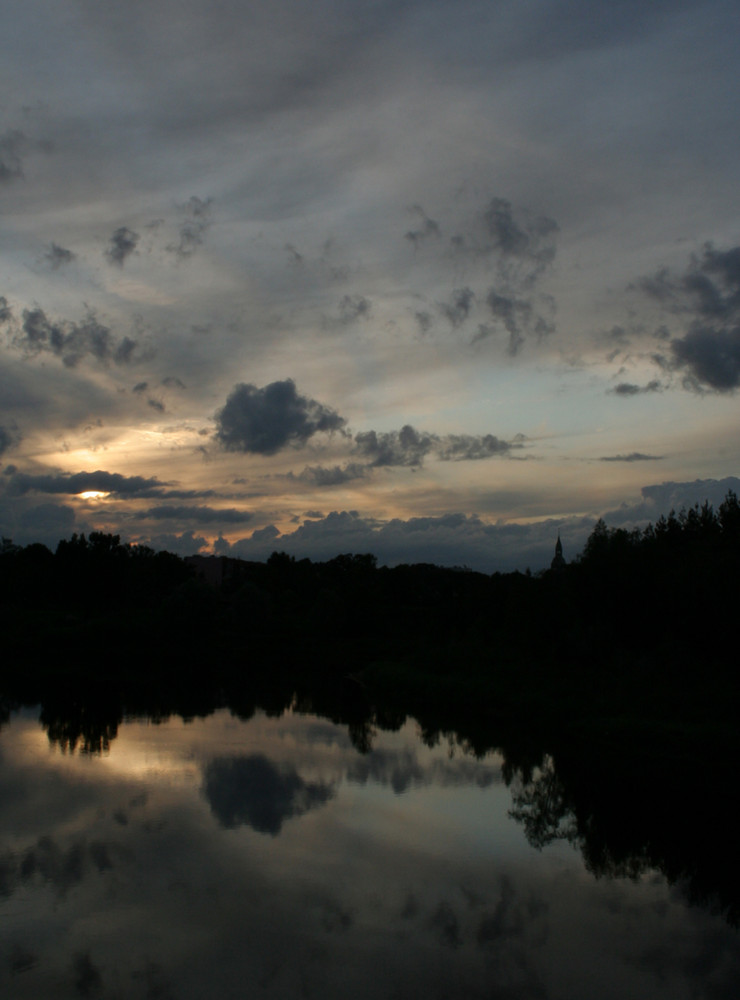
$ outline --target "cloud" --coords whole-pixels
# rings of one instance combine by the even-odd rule
[[[139,343],[128,336],[119,339],[90,311],[82,322],[50,320],[41,308],[23,310],[23,318],[14,338],[14,344],[30,354],[49,352],[60,358],[66,367],[73,368],[85,357],[91,357],[103,364],[127,365],[133,362]]]
[[[222,826],[230,830],[244,824],[261,833],[277,836],[287,819],[299,816],[328,802],[334,795],[334,786],[316,782],[308,782],[301,778],[295,770],[287,766],[279,767],[259,753],[246,756],[214,759],[205,767],[203,792],[215,817]]]
[[[523,208],[515,209],[509,199],[494,197],[482,206],[478,205],[472,214],[457,220],[453,236],[444,242],[429,244],[424,256],[426,264],[433,246],[438,265],[448,268],[452,264],[456,277],[466,281],[453,290],[449,298],[437,301],[436,310],[455,329],[477,317],[477,331],[470,342],[476,343],[487,339],[503,327],[509,334],[508,352],[517,355],[527,335],[536,335],[540,340],[554,332],[555,299],[534,289],[554,261],[559,227],[552,218],[532,213]],[[438,236],[442,228],[435,221],[433,227],[423,227],[406,235],[416,248],[430,235]],[[432,326],[428,310],[416,309],[413,315],[422,334]],[[495,322],[483,322],[478,308],[486,303]],[[416,206],[422,221],[429,217]],[[496,279],[491,283],[491,272]]]
[[[122,267],[125,261],[131,254],[135,252],[140,238],[139,234],[124,226],[115,230],[109,241],[109,247],[105,252],[111,264]]]
[[[527,284],[531,284],[545,268],[553,262],[556,252],[555,240],[560,228],[554,220],[546,216],[533,216],[520,212],[516,218],[511,202],[501,197],[494,197],[483,212],[482,217],[490,241],[485,249],[487,253],[495,252],[499,256],[503,271],[512,276],[516,275]]]
[[[606,392],[625,397],[630,397],[635,395],[662,391],[662,384],[657,380],[652,380],[643,386],[630,383],[620,383]]]
[[[284,246],[284,250],[288,253],[290,262],[296,265],[302,265],[304,262],[304,256],[290,243],[286,243]]]
[[[314,400],[298,394],[292,378],[259,388],[251,384],[238,384],[227,398],[225,406],[216,414],[217,431],[215,436],[218,443],[226,450],[271,455],[288,446],[302,447],[315,433],[341,431],[347,422],[333,410]]]
[[[179,238],[177,243],[168,245],[167,249],[181,259],[186,259],[192,256],[203,243],[206,233],[212,222],[212,199],[210,198],[204,200],[196,196],[192,196],[187,203],[179,207],[185,218],[179,227]]]
[[[512,443],[500,439],[493,435],[440,435],[419,431],[410,425],[405,425],[401,430],[381,433],[372,430],[355,434],[355,452],[363,457],[368,458],[372,467],[394,466],[419,467],[427,455],[431,454],[441,461],[476,460],[509,454],[512,448],[523,448],[523,441],[519,439]]]
[[[33,145],[24,133],[16,129],[8,129],[0,137],[0,183],[9,183],[23,176],[23,156]]]
[[[691,507],[696,503],[710,502],[714,507],[719,507],[730,490],[740,496],[740,479],[736,477],[728,477],[718,480],[711,479],[705,480],[698,479],[692,482],[678,482],[670,481],[643,487],[641,493],[643,500],[650,504],[651,508],[659,513]]]
[[[201,524],[242,524],[253,520],[253,513],[232,508],[219,509],[206,506],[184,506],[162,505],[137,513],[137,517],[146,519],[161,520],[185,520],[194,521]]]
[[[418,431],[410,425],[405,425],[401,430],[381,433],[372,430],[355,434],[355,451],[363,457],[369,458],[371,466],[401,466],[412,467],[421,465],[424,457],[436,446],[438,440],[435,435]]]
[[[17,859],[17,869],[10,872],[12,880],[15,884],[22,883],[26,884],[36,880],[53,886],[59,897],[63,897],[86,879],[92,873],[100,873],[112,867],[109,848],[104,842],[94,841],[88,845],[83,839],[73,840],[65,850],[52,836],[43,836],[38,838],[37,842],[23,851]]]
[[[426,334],[431,329],[432,323],[432,317],[426,310],[415,311],[414,317],[419,327],[420,334]]]
[[[265,559],[274,551],[285,551],[299,558],[306,557],[317,560],[332,559],[340,552],[370,552],[376,555],[380,564],[393,566],[402,563],[427,562],[443,566],[466,566],[482,572],[521,570],[529,565],[534,570],[549,566],[553,557],[555,543],[560,530],[567,560],[581,550],[596,519],[564,519],[525,524],[487,524],[475,515],[450,513],[435,517],[419,517],[381,522],[347,510],[331,512],[323,519],[306,521],[292,532],[281,534],[272,525],[269,533],[253,532],[251,537],[242,539],[231,545],[224,542],[218,552],[248,559]]]
[[[89,952],[77,954],[72,962],[72,966],[76,988],[81,997],[88,997],[94,993],[99,994],[103,985],[101,973],[90,959]]]
[[[642,461],[656,461],[663,460],[664,456],[649,455],[638,452],[634,452],[626,454],[619,454],[612,456],[604,456],[598,459],[603,462],[626,462],[628,463]]]
[[[318,487],[327,487],[339,485],[355,480],[366,478],[368,474],[368,466],[357,463],[347,463],[343,468],[337,465],[332,467],[312,466],[307,466],[296,476],[289,474],[290,478],[294,478]]]
[[[493,435],[448,435],[441,439],[437,451],[437,456],[440,460],[447,461],[478,460],[500,455],[508,455],[513,448],[523,448],[523,442],[518,440],[513,443],[502,440]]]
[[[409,211],[419,219],[417,228],[410,230],[405,233],[404,238],[412,243],[416,249],[426,240],[430,238],[438,239],[441,234],[439,223],[428,216],[420,205],[413,205]]]
[[[0,424],[0,455],[4,454],[7,451],[16,446],[20,439],[20,437],[15,428],[10,428]]]
[[[530,302],[498,294],[495,290],[491,289],[488,294],[486,301],[495,319],[502,323],[510,336],[508,351],[512,356],[516,355],[524,342],[523,331],[529,328],[532,315],[532,307]]]
[[[362,319],[368,319],[371,312],[371,301],[359,294],[353,295],[344,295],[341,299],[338,306],[338,316],[328,321],[330,325],[349,326]]]
[[[44,255],[44,260],[48,263],[52,270],[56,270],[65,265],[72,263],[77,259],[75,253],[70,250],[60,246],[56,243],[52,242]]]
[[[450,302],[446,303],[439,303],[438,307],[440,311],[450,323],[453,328],[457,328],[468,318],[470,311],[475,299],[475,295],[472,289],[468,287],[455,290],[452,294]]]
[[[54,546],[60,538],[67,537],[75,530],[80,530],[74,509],[64,504],[46,503],[41,503],[24,509],[18,516],[13,529],[13,536],[16,541],[23,544],[37,541]]]
[[[713,328],[695,324],[694,328],[682,338],[673,340],[671,344],[674,360],[677,366],[688,370],[689,376],[685,381],[686,387],[694,389],[700,389],[706,386],[717,392],[725,392],[734,391],[740,384],[740,323],[730,328]]]
[[[172,533],[167,533],[149,536],[142,536],[138,541],[158,551],[166,551],[181,556],[185,556],[197,554],[202,550],[209,547],[209,542],[205,537],[196,535],[191,531],[186,531],[179,535]]]
[[[395,750],[375,748],[368,753],[352,760],[346,775],[348,781],[360,784],[371,782],[390,787],[397,796],[404,793],[410,789],[433,785],[439,787],[474,785],[483,788],[501,782],[500,774],[493,768],[482,767],[478,761],[474,763],[462,759],[448,760],[438,759],[422,764],[416,751],[410,748]]]
[[[148,497],[160,495],[163,487],[167,485],[154,478],[147,478],[136,476],[128,477],[115,473],[98,470],[97,471],[55,475],[51,474],[32,475],[23,473],[15,473],[9,479],[8,492],[13,495],[24,495],[30,492],[72,495],[90,491],[114,493],[120,496],[135,496]]]
[[[718,250],[708,242],[700,255],[693,255],[683,274],[676,275],[664,267],[652,276],[640,279],[634,286],[658,304],[662,310],[675,316],[686,326],[686,333],[670,341],[671,356],[655,358],[664,368],[684,371],[684,387],[698,391],[732,392],[740,386],[740,245],[726,250]]]

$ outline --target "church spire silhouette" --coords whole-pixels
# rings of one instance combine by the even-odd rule
[[[552,570],[561,570],[567,565],[563,555],[562,543],[558,532],[557,542],[555,548],[555,554],[550,565]]]

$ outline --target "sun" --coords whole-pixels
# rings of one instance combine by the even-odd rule
[[[106,492],[90,490],[76,494],[80,499],[87,500],[98,500],[103,499],[109,496],[109,493]]]

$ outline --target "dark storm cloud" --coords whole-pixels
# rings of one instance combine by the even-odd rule
[[[111,264],[122,267],[125,261],[131,254],[135,252],[140,238],[139,234],[124,226],[115,230],[109,241],[109,247],[105,252]]]
[[[619,396],[628,397],[647,393],[660,392],[663,388],[661,383],[657,380],[652,380],[643,386],[630,383],[620,383],[611,389],[607,390],[610,394],[614,394]]]
[[[44,255],[44,259],[53,270],[57,270],[64,265],[70,264],[76,260],[76,254],[70,250],[52,242]]]
[[[439,303],[438,307],[440,311],[450,323],[453,328],[460,326],[468,317],[475,299],[475,295],[472,289],[467,287],[453,291],[450,302]]]
[[[254,515],[249,512],[238,510],[233,508],[221,509],[204,506],[193,507],[187,506],[161,505],[136,514],[139,518],[158,520],[179,520],[192,521],[202,524],[218,523],[223,524],[243,524],[252,520]]]
[[[292,379],[274,382],[260,388],[250,384],[238,384],[227,399],[225,406],[216,415],[217,431],[215,436],[218,443],[226,450],[271,455],[288,446],[303,446],[315,433],[341,431],[347,422],[333,410],[308,397],[299,395]]]
[[[246,824],[258,832],[276,836],[287,819],[299,816],[329,801],[335,795],[333,786],[317,782],[308,782],[301,778],[295,770],[287,767],[280,768],[262,755],[255,754],[249,756],[213,759],[205,768],[203,791],[217,820],[223,827],[231,829]]]
[[[355,451],[363,457],[370,459],[370,464],[375,467],[388,466],[402,466],[413,467],[421,465],[425,456],[436,447],[438,438],[434,435],[418,431],[410,425],[406,425],[399,431],[378,433],[372,430],[355,434]]]
[[[698,324],[683,338],[673,340],[671,345],[675,362],[678,366],[688,370],[689,376],[685,381],[687,388],[700,389],[706,386],[715,391],[724,392],[734,391],[740,384],[740,325],[736,325],[731,328],[711,328]]]
[[[127,365],[133,362],[138,343],[128,336],[119,339],[90,312],[82,322],[50,320],[42,308],[24,309],[22,322],[14,338],[14,344],[30,354],[49,352],[60,358],[66,367],[75,367],[84,357],[91,357],[103,364]]]
[[[357,463],[347,463],[343,468],[337,465],[332,467],[312,466],[307,466],[296,476],[289,474],[292,478],[320,487],[327,487],[341,485],[351,481],[366,478],[368,474],[368,466]]]
[[[705,244],[701,255],[693,255],[684,273],[677,275],[664,268],[652,276],[641,279],[635,286],[665,310],[678,318],[687,328],[683,336],[671,339],[671,356],[654,359],[667,368],[685,372],[684,385],[689,389],[731,392],[740,387],[740,245],[725,251],[715,249],[712,244]]]
[[[8,303],[6,296],[0,296],[0,323],[9,323],[12,319],[12,310]]]
[[[179,207],[184,217],[179,229],[179,238],[177,244],[171,244],[166,248],[181,259],[190,258],[203,243],[206,233],[212,222],[212,199],[208,198],[204,200],[193,195],[185,205]]]
[[[612,456],[603,456],[598,460],[604,462],[629,462],[627,463],[642,461],[657,461],[662,460],[665,456],[650,455],[636,452],[625,454],[619,454]]]

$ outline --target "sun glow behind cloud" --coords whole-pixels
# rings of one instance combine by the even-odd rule
[[[164,492],[84,490],[72,504],[62,489],[0,490],[0,527],[7,538],[56,544],[55,531],[114,530],[125,538],[188,550],[225,538],[235,544],[274,523],[287,536],[310,512],[348,514],[345,526],[464,513],[487,524],[586,515],[638,503],[641,487],[667,479],[683,482],[734,475],[738,469],[737,234],[731,224],[740,136],[734,90],[734,6],[721,0],[593,11],[578,3],[543,5],[539,18],[494,6],[409,3],[402,10],[358,0],[351,13],[333,0],[320,0],[294,20],[288,47],[273,15],[242,16],[235,5],[214,66],[212,14],[204,0],[189,1],[186,15],[137,4],[124,26],[112,8],[60,19],[39,0],[29,0],[16,11],[14,42],[0,42],[16,96],[0,113],[0,204],[13,230],[1,253],[7,286],[0,288],[0,451],[6,465],[28,476],[67,477],[96,472],[169,484]],[[41,6],[50,36],[65,40],[40,52],[36,27]],[[403,449],[397,437],[408,427],[435,446]],[[482,439],[513,443],[521,433],[524,447],[483,454]],[[227,425],[218,420],[239,387],[244,398]],[[83,66],[99,67],[94,101]],[[268,387],[295,385],[272,407]],[[452,438],[478,442],[463,458]],[[359,454],[373,433],[386,447]],[[322,527],[344,549],[333,522]]]

